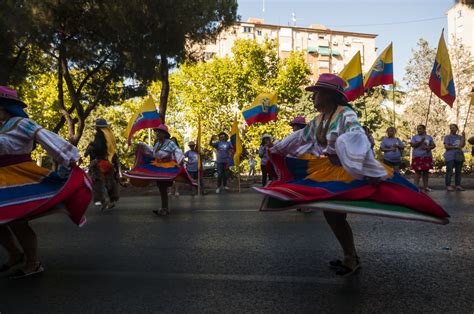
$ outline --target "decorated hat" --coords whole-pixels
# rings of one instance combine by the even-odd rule
[[[347,102],[347,97],[344,92],[344,87],[345,89],[346,84],[345,80],[334,74],[324,73],[319,76],[318,80],[315,85],[306,87],[305,89],[306,91],[315,92],[319,90],[326,90],[333,91],[340,94]]]
[[[290,123],[290,125],[305,125],[307,124],[306,121],[305,117],[301,116],[298,116],[294,118]]]
[[[11,88],[4,86],[0,86],[0,106],[2,107],[13,116],[18,116],[28,118],[28,116],[23,109],[27,107],[25,103],[18,99],[17,91]]]
[[[111,126],[107,123],[106,119],[102,118],[97,118],[95,124],[95,126],[99,128],[104,128],[109,127]]]
[[[165,124],[161,124],[156,128],[154,128],[154,131],[158,131],[163,132],[167,135],[167,139],[168,137],[169,139],[170,135],[168,128]]]

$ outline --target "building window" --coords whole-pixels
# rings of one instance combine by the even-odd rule
[[[252,32],[252,28],[247,26],[244,26],[243,28],[243,32],[246,33],[251,33]]]
[[[458,10],[460,11],[457,11],[457,18],[461,18],[462,16],[462,10]]]
[[[261,30],[257,30],[257,35],[260,36],[262,35],[262,31]]]
[[[325,35],[321,34],[319,34],[318,37],[320,39],[325,39]]]
[[[329,61],[319,61],[319,68],[328,69],[329,69]]]

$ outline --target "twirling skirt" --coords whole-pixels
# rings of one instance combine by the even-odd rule
[[[297,208],[320,209],[345,213],[355,213],[422,221],[443,224],[448,223],[448,214],[438,204],[403,177],[386,167],[389,176],[376,185],[371,185],[366,179],[360,180],[352,178],[341,166],[332,165],[328,159],[305,156],[301,159],[280,156],[271,154],[270,158],[279,177],[276,181],[271,182],[269,186],[255,189],[266,195],[261,210],[276,210]]]
[[[71,172],[61,176],[57,173],[38,166],[33,161],[29,161],[0,167],[0,224],[11,222],[17,220],[30,220],[57,211],[65,212],[75,224],[80,226],[84,224],[86,220],[84,215],[92,198],[91,185],[91,181],[85,172],[78,167],[74,167]]]

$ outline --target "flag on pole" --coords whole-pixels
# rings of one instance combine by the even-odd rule
[[[353,57],[350,61],[343,69],[338,75],[348,83],[344,91],[348,100],[348,101],[352,101],[356,99],[364,93],[363,80],[363,75],[362,71],[360,51],[358,51]]]
[[[152,97],[150,95],[144,102],[134,115],[129,122],[127,127],[124,133],[127,138],[127,141],[130,146],[131,140],[134,134],[138,131],[145,128],[154,128],[158,127],[162,123],[161,118],[159,114],[156,109],[156,106],[154,102]]]
[[[239,131],[237,117],[235,117],[231,131],[230,139],[232,147],[233,153],[233,157],[230,161],[229,167],[230,166],[239,166],[240,162],[240,158],[243,150]]]
[[[432,92],[451,107],[452,107],[456,97],[452,70],[448,50],[444,38],[444,29],[443,29],[439,42],[438,48],[434,64],[429,80],[429,86]]]
[[[392,43],[390,43],[388,47],[380,54],[373,64],[371,68],[368,72],[364,77],[364,89],[366,90],[375,86],[392,84],[394,83],[393,72],[393,54]]]
[[[265,123],[277,119],[277,114],[278,110],[277,105],[277,98],[276,94],[272,93],[263,93],[258,95],[252,104],[250,108],[242,112],[243,115],[246,122],[249,126],[253,124],[258,122]]]

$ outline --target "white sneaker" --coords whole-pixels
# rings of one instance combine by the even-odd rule
[[[96,202],[93,204],[96,206],[101,206],[102,205],[100,201]]]
[[[228,186],[224,186],[224,190],[230,190],[230,188]]]
[[[175,192],[174,195],[175,197],[179,197],[180,196],[179,192]]]
[[[216,190],[216,194],[220,194],[220,188],[217,188]]]

